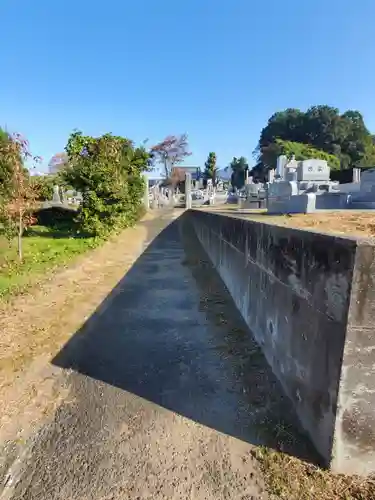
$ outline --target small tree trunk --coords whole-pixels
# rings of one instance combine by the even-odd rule
[[[18,256],[20,261],[22,261],[23,257],[22,244],[23,226],[22,216],[22,212],[20,212],[19,215],[19,221],[18,240]]]

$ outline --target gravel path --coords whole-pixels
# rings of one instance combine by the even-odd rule
[[[72,300],[66,297],[70,314],[65,320],[72,329],[78,315],[83,319],[100,294],[90,295],[96,282],[101,290],[112,291],[86,322],[54,356],[49,368],[50,393],[55,395],[53,409],[26,434],[20,445],[9,440],[5,445],[3,470],[5,486],[0,494],[1,499],[47,500],[124,499],[187,499],[208,500],[227,499],[246,500],[266,498],[257,465],[251,453],[254,443],[258,443],[261,426],[275,410],[288,415],[290,405],[284,399],[258,348],[247,331],[223,287],[183,222],[173,220],[179,215],[174,212],[143,222],[145,233],[133,234],[132,244],[123,236],[107,248],[107,262],[98,258],[102,253],[92,254],[86,280]],[[123,277],[116,287],[110,286],[120,271]],[[126,272],[131,260],[130,245],[133,245],[133,266]],[[62,328],[65,334],[55,334],[61,340],[70,328]]]

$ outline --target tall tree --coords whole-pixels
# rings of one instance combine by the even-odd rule
[[[188,150],[188,138],[187,134],[181,134],[183,135],[175,136],[171,135],[166,137],[163,141],[151,147],[150,154],[153,159],[163,164],[166,178],[170,177],[172,169],[177,163],[183,162],[185,158],[192,154]]]
[[[275,163],[269,164],[270,157],[274,163],[274,154],[269,154],[272,149],[277,150],[277,139],[295,143],[301,143],[312,146],[319,150],[335,156],[339,159],[341,168],[346,168],[354,166],[371,166],[374,158],[374,146],[371,135],[366,127],[361,112],[350,110],[340,115],[338,109],[327,105],[311,106],[306,112],[291,108],[274,114],[270,118],[266,126],[261,132],[258,146],[254,152],[260,167],[266,170],[275,167]]]
[[[250,169],[246,158],[242,156],[238,158],[234,156],[230,164],[230,167],[232,171],[231,178],[231,183],[233,188],[241,189],[245,183],[246,173]]]
[[[210,152],[207,159],[205,163],[204,178],[204,179],[207,183],[207,180],[212,180],[212,183],[215,187],[217,180],[217,160],[216,153],[214,152]]]
[[[303,142],[305,137],[303,133],[305,118],[305,113],[304,113],[298,109],[292,108],[285,109],[286,110],[273,114],[268,121],[267,125],[261,132],[260,138],[258,146],[260,153],[262,148],[274,142],[276,138],[299,142]]]

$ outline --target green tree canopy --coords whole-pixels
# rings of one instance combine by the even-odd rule
[[[284,154],[289,159],[294,155],[296,160],[304,160],[312,158],[326,160],[332,170],[336,170],[340,169],[340,161],[336,156],[325,152],[310,145],[291,141],[285,141],[280,139],[276,139],[275,143],[270,144],[269,146],[264,148],[263,152],[263,156],[267,164],[275,164],[276,166],[277,157]]]
[[[136,220],[142,202],[143,186],[142,172],[147,169],[149,155],[143,147],[135,147],[132,141],[122,137],[106,134],[97,138],[83,135],[80,131],[76,131],[71,134],[65,149],[68,159],[68,164],[60,173],[66,183],[82,193],[83,200],[78,217],[78,222],[82,231],[97,235],[102,235],[114,228],[130,224]]]
[[[349,110],[340,115],[339,109],[325,105],[311,107],[305,112],[298,109],[290,108],[272,115],[261,132],[259,142],[255,152],[258,162],[258,168],[268,169],[275,168],[275,156],[269,152],[277,143],[277,139],[293,143],[302,143],[311,146],[317,150],[336,156],[340,163],[341,168],[346,168],[358,166],[373,166],[375,162],[375,150],[373,138],[365,125],[361,112]],[[277,151],[277,146],[273,148]]]
[[[245,182],[246,172],[250,169],[246,158],[242,156],[238,158],[234,156],[230,164],[230,167],[232,171],[231,177],[231,181],[232,187],[240,189],[244,186]]]
[[[207,159],[205,163],[204,178],[205,181],[211,179],[214,186],[216,184],[217,176],[217,160],[216,153],[214,152],[210,152]]]
[[[40,201],[47,201],[52,199],[53,195],[53,189],[54,185],[59,184],[60,180],[58,176],[49,174],[50,175],[36,175],[31,177],[30,181],[34,189],[36,199]]]

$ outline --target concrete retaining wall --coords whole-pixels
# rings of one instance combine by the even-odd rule
[[[364,241],[275,226],[228,216],[195,210],[189,213],[199,239],[216,267],[249,327],[262,347],[268,361],[294,405],[301,422],[328,466],[338,472],[366,474],[375,471],[375,336],[374,328],[375,308],[375,246]]]

